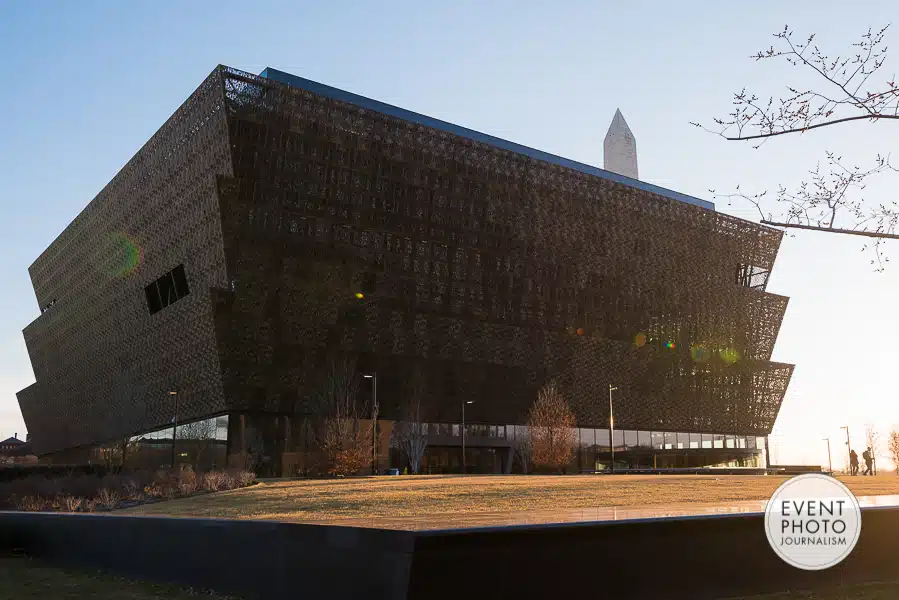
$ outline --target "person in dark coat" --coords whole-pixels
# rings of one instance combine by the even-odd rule
[[[850,475],[857,475],[859,468],[859,461],[858,456],[854,449],[850,451]]]
[[[867,448],[863,453],[862,457],[866,465],[866,469],[863,475],[873,475],[873,455],[871,451],[871,448]]]

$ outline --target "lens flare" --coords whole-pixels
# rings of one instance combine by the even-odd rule
[[[671,340],[665,342],[665,347],[669,349],[674,349],[676,346],[675,342]]]
[[[142,263],[144,251],[134,239],[124,232],[117,232],[110,235],[111,256],[110,265],[110,269],[111,275],[119,277],[126,277],[135,273]]]
[[[356,292],[355,294],[355,298],[360,300],[363,299],[364,299],[364,294],[360,292]]]
[[[691,355],[692,359],[696,362],[703,363],[707,361],[710,357],[710,352],[704,345],[698,344],[691,347]]]
[[[646,344],[647,338],[645,334],[641,332],[636,335],[634,339],[634,343],[637,348],[642,347]]]
[[[739,354],[736,350],[729,348],[725,348],[720,351],[720,355],[722,359],[726,364],[731,365],[737,362],[740,358]]]
[[[584,329],[582,328],[577,328],[576,333],[579,336],[583,336],[584,334]]]

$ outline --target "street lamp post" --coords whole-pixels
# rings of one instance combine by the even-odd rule
[[[828,438],[824,438],[824,442],[825,440],[827,442],[828,458],[829,472],[833,473],[831,456],[830,439]]]
[[[176,449],[176,437],[178,413],[178,391],[169,391],[168,394],[174,398],[174,415],[172,420],[173,426],[171,454],[171,469],[175,469]]]
[[[372,462],[371,464],[372,476],[377,474],[377,417],[379,410],[377,398],[377,373],[365,374],[363,378],[372,379],[373,388],[372,395]]]
[[[846,435],[847,455],[849,459],[849,463],[850,475],[855,475],[852,471],[851,450],[850,438],[849,434],[849,430],[848,426],[842,426],[839,428],[846,430]]]
[[[614,456],[613,431],[614,426],[612,392],[618,388],[609,383],[609,396],[610,418],[609,438],[611,455],[611,472],[613,475],[615,471]]]
[[[465,474],[467,470],[466,457],[465,434],[465,404],[473,404],[472,399],[467,401],[463,401],[461,407],[461,414],[462,418],[461,423],[461,430],[462,452],[462,460],[463,474]]]

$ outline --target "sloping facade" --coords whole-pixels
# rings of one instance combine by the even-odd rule
[[[43,313],[24,332],[38,382],[18,394],[22,411],[40,454],[109,441],[167,425],[174,415],[172,391],[177,391],[179,422],[222,414],[309,415],[319,375],[335,355],[354,355],[360,372],[377,372],[381,419],[398,419],[414,371],[423,373],[429,398],[427,421],[457,422],[461,403],[472,401],[465,415],[472,423],[522,424],[541,384],[556,378],[584,427],[608,424],[608,385],[616,385],[615,426],[652,431],[724,432],[763,436],[771,431],[793,368],[770,360],[787,299],[764,290],[783,234],[715,211],[709,203],[398,109],[269,69],[260,77],[220,66],[29,270]]]

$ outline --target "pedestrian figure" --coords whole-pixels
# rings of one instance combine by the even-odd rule
[[[859,461],[858,456],[854,449],[850,451],[850,475],[857,475],[859,468]]]
[[[873,475],[873,471],[872,467],[873,459],[872,453],[870,448],[867,448],[863,453],[863,459],[866,465],[866,469],[863,475]]]

